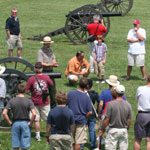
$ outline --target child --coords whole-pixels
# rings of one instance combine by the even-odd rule
[[[104,67],[105,62],[106,64],[106,58],[107,48],[106,44],[101,41],[103,41],[103,37],[102,35],[98,35],[97,38],[98,42],[99,43],[95,44],[93,51],[93,59],[95,68],[96,76],[97,74],[97,79],[96,83],[99,83],[100,79],[99,75],[100,73],[102,78],[101,83],[105,83],[104,76],[105,72]]]

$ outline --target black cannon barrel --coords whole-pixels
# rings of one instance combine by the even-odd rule
[[[54,72],[44,73],[44,72],[42,73],[48,75],[52,78],[61,78],[61,72]],[[27,76],[27,78],[28,78],[35,75],[35,73],[33,72],[28,72],[23,74],[25,75],[23,76]],[[4,73],[0,75],[1,78],[4,78],[10,75],[9,73]],[[19,77],[19,75],[14,73],[15,74],[11,73],[11,77]]]
[[[99,14],[102,15],[104,17],[111,17],[118,16],[122,16],[122,13],[118,12],[103,12]]]
[[[61,72],[51,72],[47,73],[43,72],[43,74],[45,74],[51,77],[52,78],[61,78]],[[25,72],[26,76],[30,77],[35,75],[35,73],[33,72],[28,72],[30,73],[26,73]]]
[[[77,19],[77,17],[78,19],[80,15],[80,17],[89,16],[93,16],[97,14],[104,17],[111,17],[118,16],[122,16],[122,13],[118,12],[100,12],[102,13],[96,12],[77,12],[72,14],[71,12],[65,16],[67,17],[71,14],[72,17]]]

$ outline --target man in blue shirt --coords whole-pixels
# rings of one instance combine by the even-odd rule
[[[117,76],[113,75],[111,75],[110,74],[109,79],[106,79],[106,83],[109,85],[109,89],[106,89],[102,91],[100,96],[99,99],[100,100],[98,114],[100,119],[101,117],[100,113],[103,112],[104,108],[106,103],[112,100],[113,100],[113,98],[111,92],[111,88],[114,87],[115,87],[120,84],[120,80],[119,82]],[[126,100],[126,98],[123,94],[123,99]]]
[[[21,58],[22,44],[21,37],[20,28],[19,19],[17,17],[18,10],[15,8],[14,7],[11,11],[11,15],[6,21],[6,26],[5,26],[7,37],[7,42],[9,53],[9,57],[12,57],[13,55],[13,50],[16,46],[18,49],[17,54],[19,58]]]
[[[75,150],[79,150],[81,144],[85,144],[87,139],[86,130],[87,117],[88,119],[92,114],[92,106],[90,97],[85,93],[87,87],[88,81],[86,78],[81,78],[79,82],[79,88],[77,90],[73,90],[68,93],[67,98],[67,103],[69,108],[73,111],[75,122],[75,127],[73,136],[74,140],[74,148]]]
[[[57,92],[57,93],[55,98],[58,104],[57,106],[52,109],[49,113],[47,120],[47,142],[50,143],[50,149],[53,150],[57,149],[66,150],[71,150],[73,149],[72,145],[72,141],[71,132],[73,135],[74,118],[72,110],[66,107],[66,102],[67,98],[66,94],[62,91]]]

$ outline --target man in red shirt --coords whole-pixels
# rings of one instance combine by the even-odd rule
[[[100,21],[100,16],[98,15],[94,15],[93,18],[93,23],[88,24],[87,29],[87,30],[90,36],[91,34],[95,35],[95,39],[96,39],[94,42],[89,42],[89,48],[90,52],[89,50],[90,58],[90,68],[91,72],[94,72],[93,59],[92,52],[94,47],[94,43],[98,42],[97,41],[97,36],[99,35],[102,35],[104,38],[104,35],[103,35],[107,30],[105,26],[104,27],[104,22],[102,18],[101,20],[101,24],[99,23]]]
[[[42,74],[43,68],[42,64],[41,62],[37,62],[35,65],[35,71],[36,75],[29,78],[29,79],[26,85],[27,92],[31,92],[31,98],[35,106],[36,112],[36,118],[34,124],[35,122],[36,139],[38,141],[40,141],[40,120],[46,121],[47,119],[48,114],[50,110],[50,106],[49,99],[48,95],[45,101],[43,100],[42,91],[48,91],[49,87],[49,86],[53,86],[53,83],[49,76],[47,75]]]

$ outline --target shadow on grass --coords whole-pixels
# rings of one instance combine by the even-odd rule
[[[78,87],[78,83],[74,83],[70,84],[69,81],[68,82],[64,84],[64,85],[68,87],[72,87],[77,88]]]
[[[40,132],[40,136],[46,138],[46,132]],[[35,132],[36,131],[32,131],[31,133],[31,137],[34,138],[35,138],[36,135]]]
[[[142,80],[143,82],[143,79],[136,76],[130,76],[129,80],[126,80],[126,76],[121,76],[121,81],[125,81],[136,80]]]
[[[90,150],[90,143],[86,143],[84,146],[84,149],[86,149]],[[103,144],[102,146],[101,144],[101,149],[99,150],[104,150],[105,149]]]

